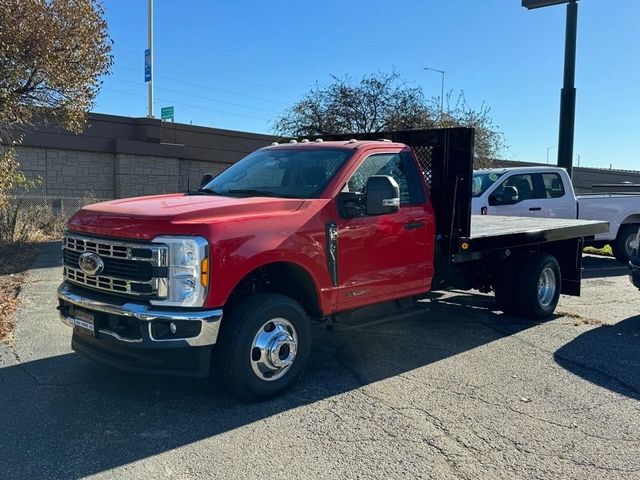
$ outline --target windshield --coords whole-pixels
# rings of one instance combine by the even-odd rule
[[[491,171],[482,171],[480,172],[474,172],[473,176],[472,191],[472,197],[479,197],[504,174]]]
[[[286,149],[279,148],[259,150],[247,156],[221,173],[200,190],[222,195],[268,196],[290,198],[313,198],[320,195],[333,176],[351,154],[352,150],[322,148],[320,149]]]

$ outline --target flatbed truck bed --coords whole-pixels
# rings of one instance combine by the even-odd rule
[[[439,269],[441,273],[437,277],[436,288],[441,289],[454,287],[466,289],[475,288],[485,292],[499,289],[499,283],[512,294],[512,287],[509,283],[509,278],[515,279],[517,275],[517,264],[530,255],[553,255],[557,260],[562,274],[561,293],[569,295],[579,295],[582,275],[582,251],[585,240],[592,239],[594,235],[608,231],[609,222],[568,219],[472,215],[470,223],[469,236],[458,238],[458,245],[452,245],[448,259],[441,255]]]
[[[460,253],[454,256],[454,262],[460,262],[480,258],[484,253],[498,249],[513,248],[579,238],[587,239],[601,233],[607,232],[609,228],[608,222],[583,220],[535,217],[522,217],[471,215],[470,237],[462,238],[460,244],[468,244],[466,249],[460,249]]]

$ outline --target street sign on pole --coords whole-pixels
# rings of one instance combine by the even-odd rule
[[[168,120],[174,121],[174,109],[173,105],[168,107],[162,107],[161,110],[161,120],[165,121]]]
[[[144,69],[145,82],[150,82],[151,80],[151,49],[146,49],[145,52],[145,71]]]

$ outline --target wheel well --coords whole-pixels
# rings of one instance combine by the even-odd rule
[[[483,292],[495,290],[495,286],[498,281],[498,276],[502,274],[505,262],[522,262],[529,256],[533,254],[548,254],[554,256],[559,265],[562,277],[561,293],[569,295],[579,295],[581,280],[581,254],[583,246],[583,239],[569,239],[559,241],[510,249],[509,255],[500,255],[483,262],[473,270],[476,277],[474,287]]]
[[[634,214],[629,216],[624,219],[620,226],[621,228],[628,225],[640,225],[640,214]]]
[[[317,292],[312,277],[303,267],[287,262],[274,262],[257,268],[249,273],[239,281],[230,295],[225,308],[231,308],[247,296],[255,293],[266,292],[278,293],[289,297],[299,302],[308,314],[313,317],[318,317],[322,315]]]

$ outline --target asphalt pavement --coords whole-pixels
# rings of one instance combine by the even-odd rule
[[[59,321],[56,310],[55,290],[61,279],[59,242],[44,246],[23,288],[14,345],[0,344],[0,473],[7,479],[133,478],[137,480],[165,478],[278,479],[334,478],[533,479],[640,479],[640,292],[629,283],[626,268],[608,258],[587,257],[582,298],[562,297],[554,320],[538,323],[493,311],[492,296],[465,292],[436,293],[415,308],[398,310],[392,304],[365,310],[328,332],[324,325],[314,326],[314,350],[308,371],[292,391],[270,402],[251,404],[238,402],[214,382],[134,375],[100,367],[70,350],[71,330]]]

